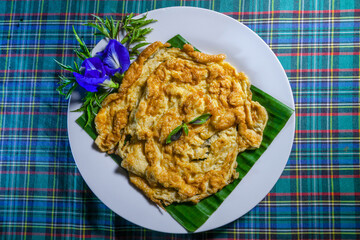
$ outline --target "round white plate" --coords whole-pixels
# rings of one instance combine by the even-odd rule
[[[148,17],[159,20],[150,26],[155,29],[147,38],[148,42],[160,41],[165,42],[177,34],[181,35],[191,43],[203,52],[215,54],[225,53],[228,61],[239,70],[246,73],[253,84],[290,107],[294,109],[294,105],[292,93],[287,77],[280,63],[274,54],[262,39],[246,26],[231,18],[220,13],[200,8],[186,7],[171,7],[148,12]],[[176,233],[187,233],[185,229],[166,212],[152,204],[133,186],[128,181],[127,173],[121,168],[107,155],[95,149],[93,140],[75,122],[81,113],[70,112],[80,106],[79,94],[75,92],[72,96],[69,104],[68,121],[68,132],[71,149],[76,163],[81,174],[90,188],[101,201],[116,213],[129,221],[146,228],[163,232]],[[284,169],[290,153],[293,141],[295,126],[295,118],[294,114],[270,146],[235,189],[212,216],[196,231],[199,232],[217,228],[241,217],[259,203],[273,187]]]

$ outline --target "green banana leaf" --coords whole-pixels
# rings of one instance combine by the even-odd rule
[[[257,101],[267,109],[269,119],[263,135],[263,140],[260,147],[255,150],[248,150],[239,154],[237,158],[238,165],[237,170],[239,174],[239,178],[234,181],[215,194],[202,200],[196,205],[189,203],[175,203],[166,207],[166,211],[185,228],[188,232],[194,232],[207,221],[207,220],[215,211],[235,188],[241,180],[265,151],[284,126],[294,111],[294,110],[254,86],[251,86],[252,96],[254,101]],[[75,121],[94,139],[96,138],[97,134],[93,125],[88,125],[85,129],[86,120],[84,115],[83,115]],[[188,43],[184,38],[179,35],[174,36],[171,40],[167,41],[174,47],[182,48],[185,43]],[[117,155],[112,155],[112,158],[119,164],[121,160]]]

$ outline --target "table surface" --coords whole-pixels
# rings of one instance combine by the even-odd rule
[[[106,239],[314,239],[360,239],[360,165],[359,106],[360,58],[360,1],[251,0],[175,1],[38,1],[7,1],[0,2],[0,39],[1,43],[0,76],[0,239],[47,239],[54,238],[75,239],[79,238]],[[89,189],[79,173],[71,153],[67,133],[67,101],[55,91],[61,71],[53,59],[70,64],[75,56],[72,50],[76,45],[71,28],[73,24],[80,35],[91,48],[99,39],[93,36],[93,30],[81,25],[91,18],[90,14],[120,16],[133,12],[138,13],[169,6],[196,6],[221,12],[245,24],[259,35],[275,53],[285,69],[293,92],[296,109],[296,131],[292,151],[282,176],[268,195],[251,211],[239,219],[223,227],[207,232],[189,235],[166,234],[144,229],[129,222],[109,210]]]

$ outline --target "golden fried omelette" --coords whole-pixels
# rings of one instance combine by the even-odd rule
[[[130,181],[145,193],[147,197],[162,207],[175,202],[196,202],[218,191],[238,177],[236,170],[236,158],[238,153],[248,149],[258,148],[262,140],[263,131],[267,121],[267,112],[259,103],[253,101],[249,81],[243,73],[239,73],[228,63],[224,61],[225,55],[210,55],[198,52],[190,45],[185,45],[182,50],[157,41],[145,49],[127,71],[119,91],[108,96],[102,103],[102,107],[96,117],[95,123],[98,134],[96,142],[101,151],[118,154],[123,160],[121,164],[129,173]],[[189,132],[187,137],[184,133],[177,141],[166,144],[166,139],[171,131],[184,122],[188,122],[205,113],[211,113],[211,118],[203,124],[199,125],[188,124]]]

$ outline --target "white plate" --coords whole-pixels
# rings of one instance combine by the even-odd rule
[[[294,109],[294,105],[292,93],[287,77],[280,63],[274,54],[262,39],[246,26],[231,18],[219,13],[205,9],[189,7],[171,7],[148,12],[148,17],[159,20],[151,26],[155,29],[147,38],[148,42],[159,41],[165,42],[177,34],[181,35],[200,50],[207,53],[225,53],[228,61],[240,71],[244,71],[248,76],[253,84]],[[126,172],[122,169],[108,156],[96,150],[93,140],[74,122],[81,114],[70,111],[80,107],[79,94],[75,92],[72,96],[69,106],[68,119],[68,132],[71,149],[76,163],[81,174],[90,188],[101,201],[116,213],[129,221],[146,228],[163,232],[174,233],[186,233],[187,231],[166,212],[150,203],[144,196],[129,183]],[[197,232],[205,231],[219,227],[237,219],[245,214],[260,202],[273,187],[284,169],[290,153],[293,141],[295,126],[295,118],[294,113],[284,128],[250,171],[218,209]]]

